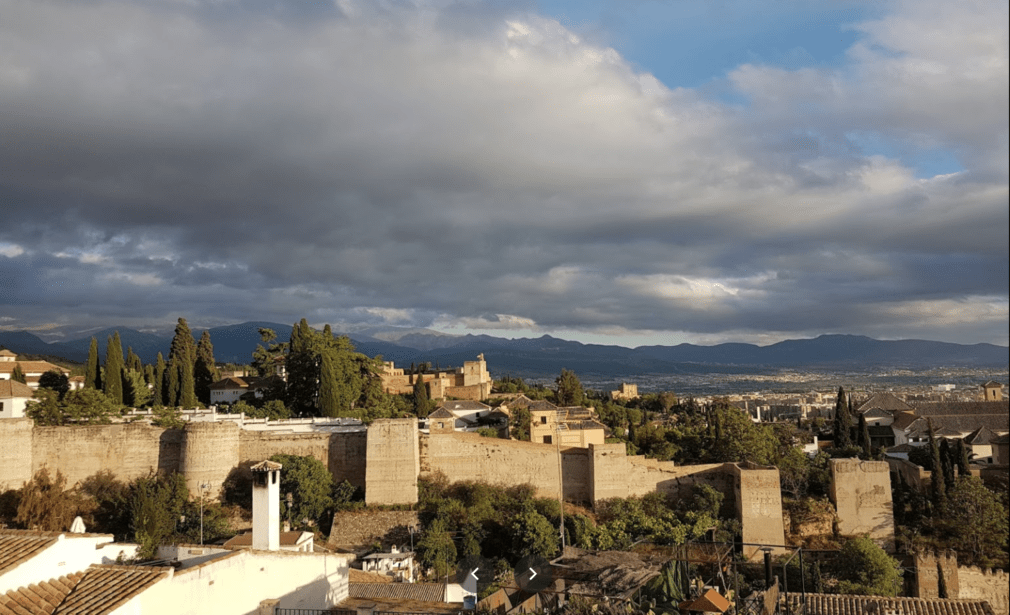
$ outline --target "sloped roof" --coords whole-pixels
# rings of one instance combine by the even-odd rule
[[[161,580],[168,577],[170,568],[139,567],[130,567],[118,565],[92,565],[85,571],[83,576],[58,607],[53,611],[51,615],[103,615],[109,613]]]
[[[427,602],[444,602],[445,592],[445,585],[440,583],[349,583],[348,597],[357,598],[391,598],[422,601]]]
[[[393,577],[391,576],[377,573],[364,571],[354,568],[349,568],[349,583],[393,583]]]
[[[890,393],[876,393],[856,408],[856,412],[861,414],[866,410],[873,408],[879,408],[884,410],[895,411],[906,410],[911,409],[911,406],[894,395]]]
[[[731,603],[714,589],[709,589],[700,597],[696,599],[683,602],[678,606],[681,610],[705,612],[716,612],[723,613],[730,608]]]
[[[268,460],[264,460],[253,465],[248,469],[253,472],[260,472],[277,471],[283,468],[282,464]]]
[[[455,419],[457,417],[451,411],[441,406],[427,416],[428,419],[449,418]]]
[[[0,398],[33,398],[34,392],[28,385],[12,380],[0,380]]]
[[[806,615],[883,615],[889,612],[896,612],[905,615],[996,615],[987,601],[910,598],[887,598],[883,597],[833,594],[808,594],[806,596]],[[797,613],[802,607],[800,601],[801,595],[791,593],[788,598],[791,605]]]
[[[16,357],[17,355],[11,351],[5,348],[4,349],[0,349],[0,356],[7,357]]]
[[[1010,416],[1010,401],[961,401],[959,402],[927,402],[915,404],[913,408],[915,413],[920,416],[955,415],[982,415],[999,414]]]
[[[217,381],[208,386],[211,390],[231,389],[240,388],[245,389],[250,386],[246,379],[238,377],[230,376]]]
[[[4,530],[0,535],[0,574],[30,559],[57,542],[60,533],[48,532],[37,532]]]
[[[995,438],[990,441],[990,444],[1006,444],[1010,443],[1010,434],[1005,434]]]
[[[65,374],[70,374],[69,370],[65,369],[46,361],[0,361],[0,373],[13,373],[15,366],[20,366],[22,372],[26,374],[33,373],[44,373],[51,370],[56,370]]]
[[[1002,384],[991,380],[983,384],[983,388],[1002,388],[1003,386]]]
[[[966,443],[974,445],[984,445],[991,444],[996,437],[994,433],[985,426],[981,426],[973,432],[964,438]]]
[[[288,531],[286,532],[279,532],[279,544],[282,546],[297,546],[307,540],[313,536],[311,532],[295,531]],[[235,536],[225,542],[223,546],[229,548],[252,547],[253,532],[249,531]]]
[[[68,575],[9,591],[0,596],[0,615],[51,615],[60,604],[77,584],[83,576],[84,572],[76,572]]]
[[[439,403],[439,407],[443,407],[451,411],[454,410],[477,410],[482,411],[491,409],[491,407],[478,401],[464,400],[452,400]]]
[[[903,411],[894,413],[894,420],[892,424],[893,429],[903,430],[907,428],[920,418],[913,411]]]
[[[867,422],[873,418],[886,418],[894,416],[894,411],[887,410],[877,407],[872,407],[861,413],[866,418]]]

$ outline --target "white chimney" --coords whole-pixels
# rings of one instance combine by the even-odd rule
[[[263,461],[254,465],[250,468],[253,476],[253,532],[252,545],[253,549],[268,550],[280,550],[280,513],[279,504],[280,482],[279,475],[283,465],[270,461]]]

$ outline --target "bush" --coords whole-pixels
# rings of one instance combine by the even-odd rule
[[[840,593],[861,595],[896,596],[902,588],[901,567],[898,561],[891,557],[879,546],[867,537],[863,536],[846,539],[836,560]]]

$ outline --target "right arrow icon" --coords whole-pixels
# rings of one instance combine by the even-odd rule
[[[532,569],[534,568],[531,568],[529,569],[531,573],[530,580],[531,580],[538,574]]]

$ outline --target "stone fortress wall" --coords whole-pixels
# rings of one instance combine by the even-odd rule
[[[958,566],[956,553],[952,551],[944,553],[918,552],[911,557],[912,574],[908,576],[908,586],[909,594],[921,598],[941,598],[940,585],[940,576],[942,575],[947,597],[964,600],[984,600],[988,602],[996,615],[1010,615],[1010,575],[1003,571],[983,569],[973,566]]]
[[[862,461],[858,459],[831,459],[830,464],[831,479],[830,497],[837,510],[839,534],[848,536],[866,534],[888,552],[894,552],[894,529],[893,507],[889,464],[884,461]]]
[[[345,480],[365,490],[366,502],[376,504],[407,504],[417,502],[417,479],[442,473],[451,481],[478,480],[505,486],[531,482],[543,497],[556,497],[562,476],[565,499],[592,504],[608,498],[638,496],[655,491],[687,497],[695,484],[708,484],[724,494],[724,513],[741,519],[745,542],[784,545],[778,469],[731,464],[684,466],[627,455],[624,444],[604,444],[558,450],[557,446],[483,437],[472,433],[420,434],[416,419],[377,420],[366,430],[338,432],[287,432],[246,430],[231,422],[194,422],[181,429],[163,429],[143,423],[64,427],[34,427],[29,419],[0,420],[0,490],[20,487],[35,471],[43,467],[64,473],[70,486],[104,469],[127,481],[157,471],[180,471],[192,493],[198,493],[202,484],[208,497],[216,497],[230,473],[278,453],[314,456],[327,465],[336,480]]]

